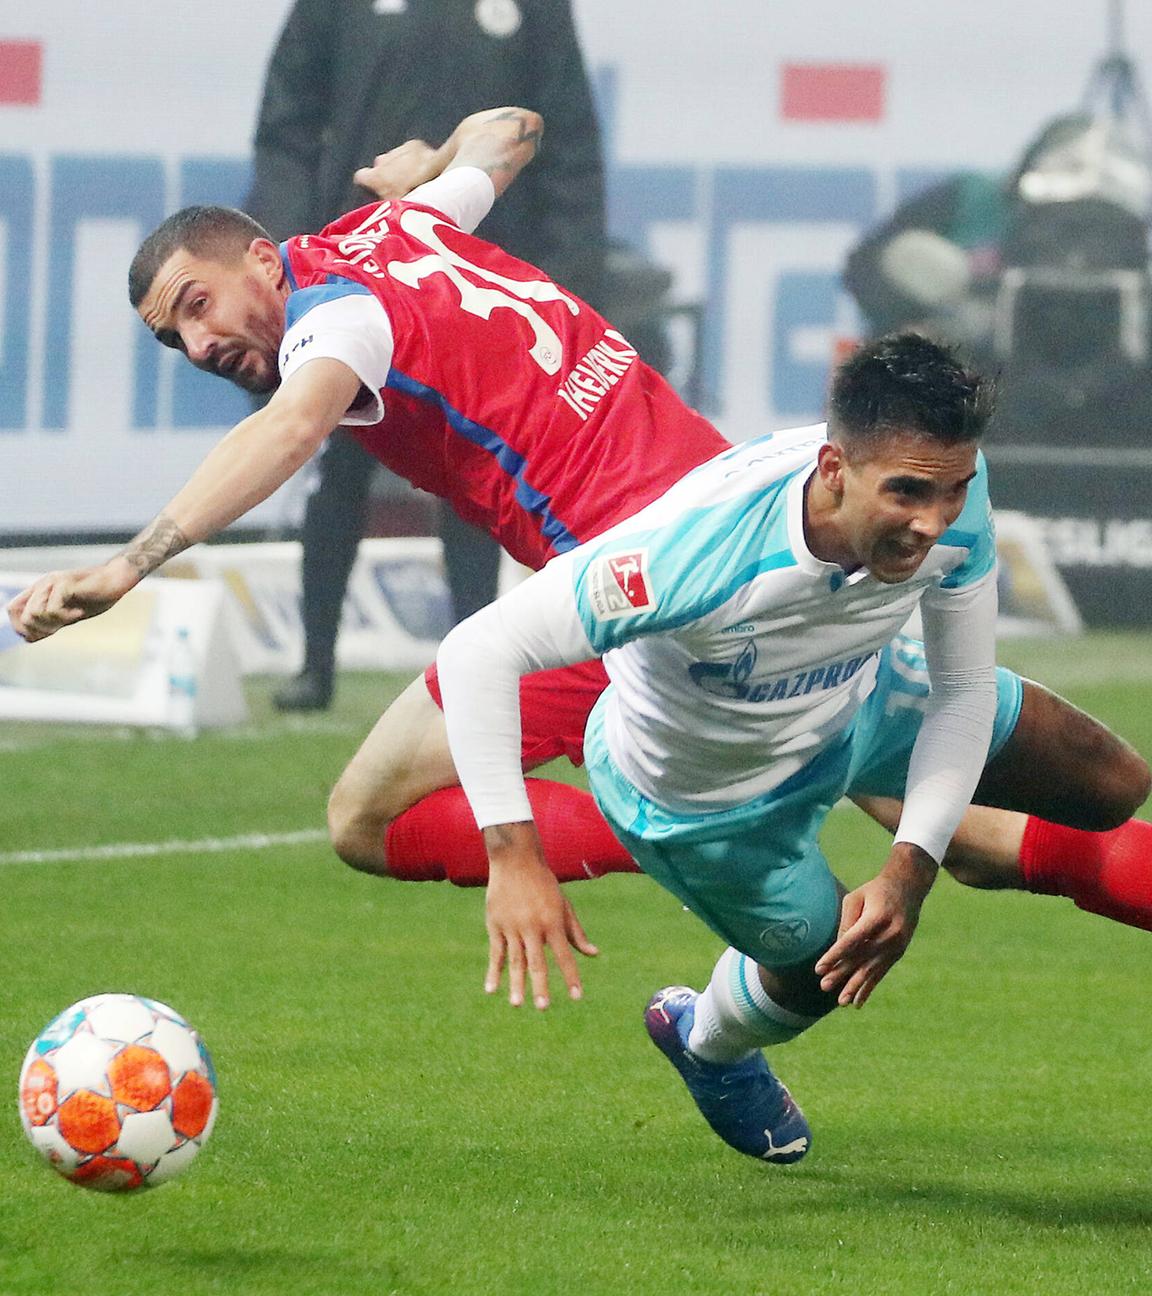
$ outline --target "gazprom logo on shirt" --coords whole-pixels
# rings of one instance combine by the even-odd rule
[[[689,678],[704,691],[713,696],[756,703],[783,701],[837,688],[852,679],[876,653],[868,653],[804,670],[750,682],[757,663],[758,654],[755,642],[751,640],[744,646],[735,660],[727,663],[695,662],[689,669]]]
[[[594,615],[601,621],[613,620],[631,614],[653,610],[656,605],[651,586],[648,563],[648,549],[643,549],[600,557],[591,564],[588,575],[589,598]]]

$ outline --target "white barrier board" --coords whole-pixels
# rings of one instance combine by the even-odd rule
[[[224,623],[228,599],[219,581],[154,579],[133,590],[110,612],[33,644],[25,644],[12,630],[5,616],[0,624],[0,719],[59,721],[195,730],[244,724],[248,716],[238,661]],[[190,676],[191,696],[182,705],[173,697],[171,678],[180,632],[185,633],[187,661],[181,669]],[[0,562],[0,607],[39,574],[36,570],[7,569]]]
[[[342,669],[421,670],[433,660],[439,640],[451,625],[450,601],[444,575],[441,544],[436,536],[365,540],[361,544],[345,598],[338,647],[338,664]],[[195,546],[164,567],[165,584],[182,583],[184,579],[210,579],[227,592],[224,608],[228,634],[243,674],[287,674],[299,669],[303,656],[299,543],[289,542]],[[86,545],[0,550],[0,569],[36,574],[102,562],[118,550],[116,546]],[[520,569],[508,560],[501,572],[502,585],[516,579]],[[152,576],[135,593],[144,593],[160,580]],[[55,638],[63,642],[78,631],[70,630]],[[9,587],[3,601],[17,591]],[[92,623],[99,626],[110,614]]]

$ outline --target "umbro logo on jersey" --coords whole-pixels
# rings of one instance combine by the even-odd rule
[[[631,614],[653,610],[656,605],[652,590],[648,562],[648,549],[601,557],[594,561],[589,572],[589,590],[592,609],[597,619],[603,621],[616,619]]]

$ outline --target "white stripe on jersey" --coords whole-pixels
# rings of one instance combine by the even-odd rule
[[[380,393],[387,382],[394,350],[393,330],[388,314],[380,301],[357,284],[345,282],[300,290],[289,297],[289,303],[312,302],[293,320],[280,346],[280,370],[282,382],[286,382],[301,367],[314,359],[331,358],[346,364],[358,377],[370,399],[345,415],[341,425],[373,425],[383,419],[384,407]]]

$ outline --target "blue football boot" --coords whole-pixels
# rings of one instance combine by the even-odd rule
[[[655,994],[646,1008],[645,1025],[650,1037],[681,1075],[703,1116],[717,1135],[738,1152],[777,1164],[795,1163],[809,1151],[812,1137],[809,1125],[785,1086],[775,1077],[761,1051],[735,1064],[712,1063],[700,1060],[687,1050],[687,1040],[693,1024],[698,993],[685,986],[670,986]]]

